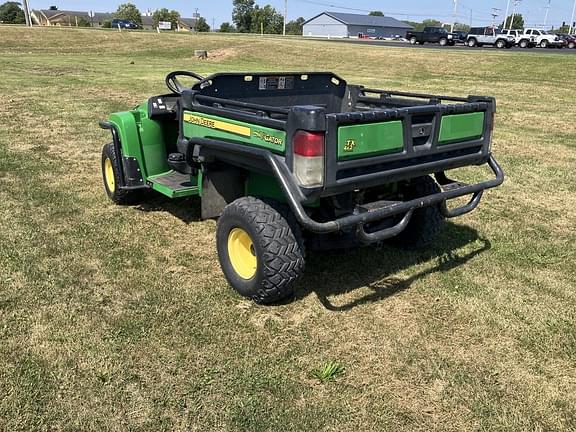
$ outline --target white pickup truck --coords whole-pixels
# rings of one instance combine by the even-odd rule
[[[559,48],[563,48],[566,42],[564,41],[556,35],[549,33],[545,30],[533,28],[526,28],[523,33],[527,36],[532,36],[536,38],[537,46],[544,48],[553,47]]]
[[[516,45],[522,48],[533,48],[537,46],[536,37],[534,36],[524,34],[522,30],[506,29],[508,30],[502,30],[502,34],[514,37]]]

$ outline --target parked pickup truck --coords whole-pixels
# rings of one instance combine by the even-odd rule
[[[502,34],[514,37],[515,44],[521,48],[533,48],[537,46],[536,37],[534,36],[524,34],[522,30],[509,29],[505,30],[502,30]]]
[[[409,31],[406,33],[406,37],[412,45],[418,44],[431,43],[437,43],[443,46],[449,45],[451,46],[455,45],[455,38],[453,34],[448,32],[447,30],[441,27],[425,27],[422,32],[417,32]]]
[[[501,185],[504,175],[491,151],[496,100],[488,96],[449,97],[381,90],[348,84],[344,79],[328,72],[298,72],[218,73],[205,77],[186,71],[169,72],[165,81],[170,93],[154,95],[132,110],[113,113],[99,125],[111,132],[111,141],[102,148],[103,184],[109,198],[120,205],[151,197],[154,193],[138,194],[145,189],[175,200],[170,206],[189,206],[191,201],[177,199],[196,195],[201,219],[217,218],[216,247],[222,270],[230,285],[242,295],[260,303],[276,302],[292,294],[296,280],[304,272],[305,250],[323,250],[369,244],[391,239],[399,246],[414,248],[428,244],[440,233],[444,220],[473,211],[479,204],[485,190]],[[490,178],[469,184],[451,179],[447,170],[485,165],[493,171]],[[172,234],[188,239],[189,253],[194,253],[194,240],[185,224],[175,224]],[[454,198],[469,196],[469,201],[447,204]],[[184,87],[182,78],[195,78],[197,82]]]
[[[545,48],[562,48],[566,45],[565,41],[554,34],[549,33],[545,30],[538,29],[534,28],[524,28],[524,34],[528,36],[532,36],[536,38],[536,42],[538,47]]]
[[[479,27],[475,28],[471,28],[467,38],[467,45],[470,47],[480,47],[484,45],[491,45],[500,48],[512,48],[515,44],[515,40],[513,36],[504,34],[499,29],[492,27]]]

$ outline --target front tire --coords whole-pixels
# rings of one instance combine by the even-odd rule
[[[546,40],[542,40],[540,44],[540,47],[543,48],[547,48],[548,46],[548,41]]]
[[[503,40],[499,40],[496,42],[496,46],[498,49],[502,49],[506,47],[506,42]]]
[[[260,304],[274,303],[293,295],[295,283],[304,271],[305,261],[305,253],[300,228],[287,208],[274,201],[265,201],[252,197],[242,197],[227,205],[219,218],[217,228],[217,249],[221,268],[229,284],[240,294]]]
[[[448,40],[445,38],[441,38],[439,41],[440,46],[446,46],[448,44]]]
[[[107,196],[115,203],[120,205],[133,204],[138,200],[138,195],[137,191],[133,191],[120,189],[119,185],[122,184],[121,163],[121,155],[117,155],[115,148],[113,143],[107,143],[102,150],[102,155],[101,164],[104,186]]]
[[[409,223],[405,230],[391,240],[394,245],[408,249],[417,249],[422,248],[430,244],[440,233],[444,226],[445,219],[441,211],[441,204],[436,205],[415,210]],[[429,176],[414,178],[407,184],[402,186],[399,190],[404,200],[411,200],[442,192],[437,183]]]

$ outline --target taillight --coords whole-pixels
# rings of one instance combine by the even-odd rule
[[[293,149],[294,157],[293,172],[301,186],[308,187],[315,187],[323,185],[324,175],[324,158],[325,136],[323,132],[315,132],[299,131],[294,135],[293,142]]]

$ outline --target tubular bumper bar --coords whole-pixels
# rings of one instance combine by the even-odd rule
[[[306,212],[303,206],[306,199],[284,162],[278,157],[266,150],[258,149],[232,143],[203,138],[193,138],[189,142],[196,146],[195,155],[212,155],[217,158],[224,160],[228,159],[227,155],[247,158],[246,160],[257,158],[264,161],[274,176],[285,195],[286,199],[298,222],[306,229],[315,233],[322,234],[334,232],[347,228],[356,227],[358,238],[365,243],[380,241],[400,233],[407,225],[414,210],[440,203],[443,214],[449,218],[459,216],[474,210],[479,204],[484,190],[498,186],[504,182],[504,172],[491,154],[487,162],[495,176],[493,179],[470,185],[458,183],[447,179],[443,173],[439,173],[437,177],[445,190],[439,193],[404,202],[386,202],[381,207],[363,212],[358,212],[333,220],[325,222],[319,222],[312,219]],[[395,226],[373,233],[366,233],[364,229],[365,224],[379,221],[396,215],[404,215],[401,221]],[[470,202],[463,206],[452,209],[447,208],[445,201],[468,195],[472,195]]]

